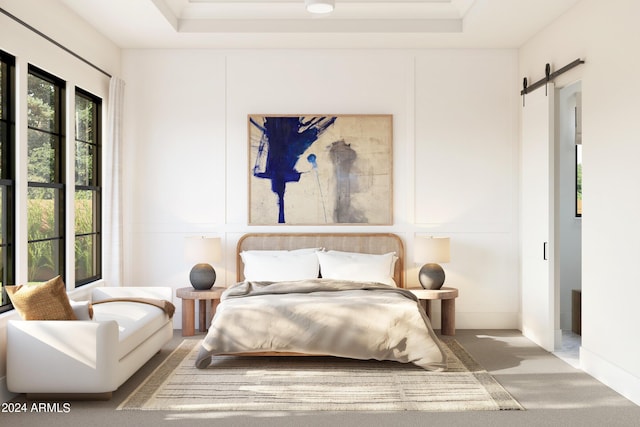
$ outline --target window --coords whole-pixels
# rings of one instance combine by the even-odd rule
[[[14,172],[15,118],[14,96],[15,92],[14,75],[14,68],[15,62],[12,56],[0,51],[0,312],[8,310],[12,307],[4,288],[5,285],[11,285],[15,283],[15,273],[14,255],[15,251],[14,198],[15,179]]]
[[[576,217],[582,217],[582,122],[581,99],[581,91],[576,94],[575,119],[575,194],[576,198],[575,199],[576,203],[575,205]]]
[[[29,66],[27,103],[28,111],[27,173],[28,177],[27,211],[28,231],[28,282],[43,282],[57,275],[64,276],[65,258],[65,249],[64,157],[64,131],[65,127],[64,94],[65,82],[33,66]]]
[[[75,104],[76,149],[75,158],[75,265],[76,287],[101,278],[101,170],[101,100],[93,95],[80,89],[76,89]]]

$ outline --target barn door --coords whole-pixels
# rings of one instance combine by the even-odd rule
[[[521,243],[522,329],[523,334],[548,351],[554,351],[555,331],[554,233],[554,85],[550,82],[546,88],[540,88],[526,95],[522,109],[521,192]]]

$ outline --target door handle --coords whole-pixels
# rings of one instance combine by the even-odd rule
[[[543,242],[543,260],[548,260],[547,254],[547,250],[548,242]]]

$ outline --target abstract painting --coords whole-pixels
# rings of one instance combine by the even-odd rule
[[[367,225],[389,225],[393,223],[392,214],[392,115],[248,115],[249,152],[249,225],[272,225],[276,224],[305,225],[358,224]]]

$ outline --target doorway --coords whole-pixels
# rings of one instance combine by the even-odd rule
[[[581,82],[577,82],[559,89],[556,96],[557,125],[555,150],[556,186],[555,214],[557,251],[556,293],[558,304],[556,311],[557,321],[562,332],[561,341],[553,353],[574,366],[579,368],[579,350],[581,343],[581,283],[582,259],[581,254],[582,240],[581,225],[582,205],[581,201],[582,153],[582,93]]]

